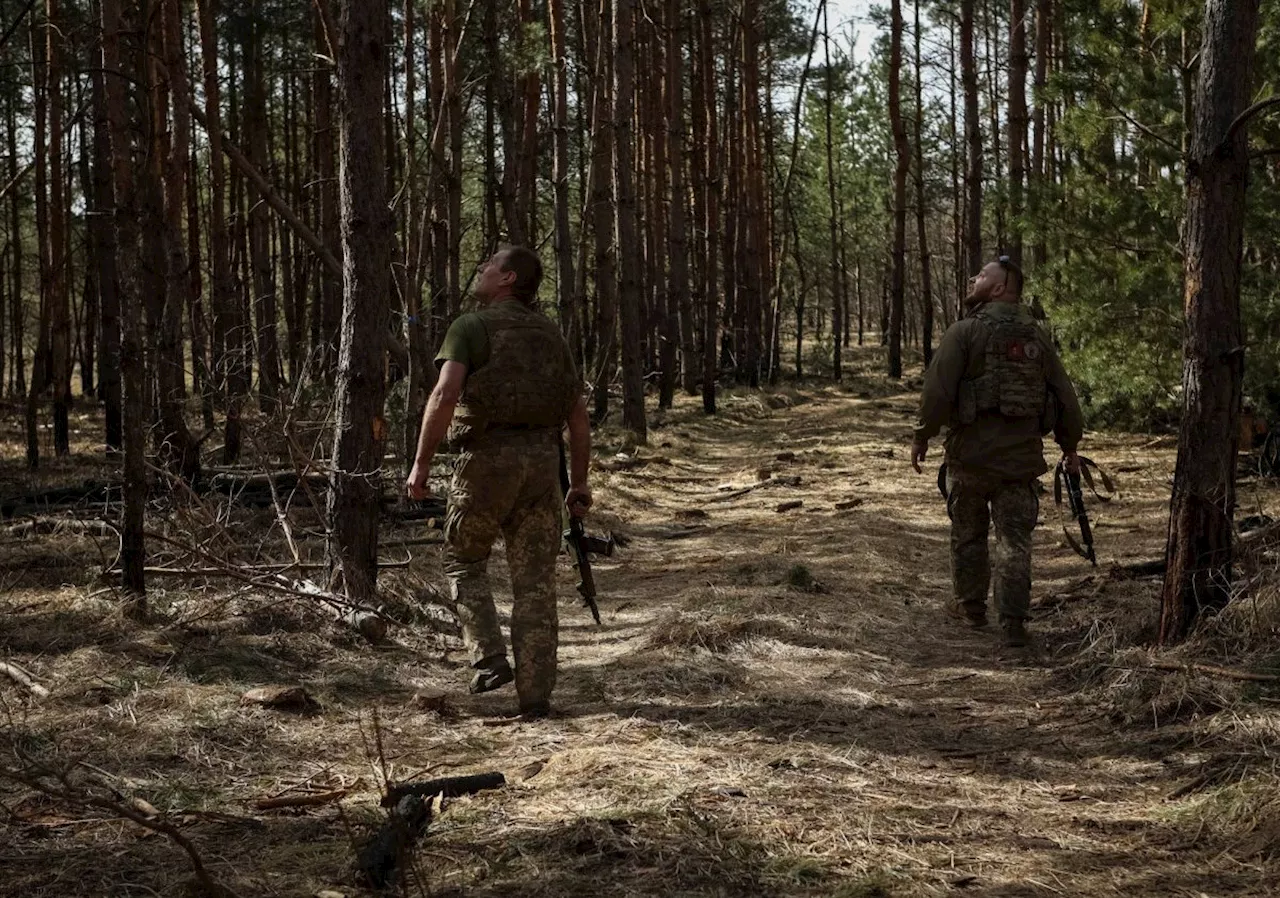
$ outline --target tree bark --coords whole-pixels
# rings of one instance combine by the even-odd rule
[[[888,101],[896,158],[893,187],[893,243],[890,300],[888,374],[895,379],[902,377],[902,350],[904,307],[906,195],[906,181],[910,165],[910,152],[902,112],[901,93],[902,45],[904,25],[901,9],[901,0],[893,0],[891,10],[891,48]]]
[[[217,0],[198,0],[198,11],[205,98],[205,125],[209,142],[210,214],[209,246],[212,277],[211,289],[213,313],[213,372],[226,401],[226,414],[222,462],[232,464],[239,458],[241,406],[249,391],[247,361],[243,353],[243,321],[232,275],[230,235],[226,219],[226,193],[227,179],[224,159],[217,35],[215,23]]]
[[[964,99],[964,112],[967,153],[965,181],[966,209],[967,275],[975,275],[983,265],[982,206],[983,192],[983,139],[979,111],[979,99],[974,41],[974,0],[961,0],[960,53]]]
[[[1236,119],[1249,103],[1251,75],[1258,25],[1259,0],[1207,0],[1192,142],[1187,159],[1188,203],[1184,229],[1184,295],[1186,319],[1183,384],[1184,408],[1171,504],[1160,625],[1160,643],[1166,645],[1182,640],[1191,630],[1202,612],[1223,608],[1231,598],[1233,573],[1232,521],[1235,505],[1235,474],[1244,359],[1244,340],[1240,317],[1240,279],[1248,166],[1247,121]]]
[[[639,246],[634,164],[634,124],[635,110],[634,65],[636,0],[614,0],[615,95],[614,100],[614,123],[616,206],[616,238],[619,251],[619,307],[622,355],[623,397],[623,424],[642,444],[647,439],[647,426],[644,401],[644,361],[641,350],[641,316],[642,286],[640,282],[639,260],[634,249]]]
[[[163,0],[158,44],[164,64],[156,67],[156,75],[153,130],[159,137],[156,155],[163,183],[163,247],[165,259],[165,286],[156,374],[161,427],[158,435],[161,459],[171,473],[193,484],[199,475],[200,465],[199,450],[185,421],[185,373],[182,350],[184,313],[189,307],[190,284],[183,232],[183,219],[186,213],[186,171],[190,141],[190,117],[188,109],[187,80],[181,37],[179,0]],[[166,97],[171,110],[167,132],[164,118]]]
[[[71,399],[71,324],[66,236],[68,203],[66,199],[63,165],[64,117],[62,86],[63,26],[57,0],[46,0],[46,61],[49,132],[49,217],[48,236],[49,280],[48,291],[50,338],[49,380],[53,389],[54,446],[56,456],[61,457],[69,453],[69,410]]]
[[[923,138],[923,123],[924,115],[922,97],[921,21],[920,14],[921,0],[914,0],[914,56],[915,78],[915,151],[914,184],[918,249],[920,254],[921,276],[920,306],[921,310],[921,343],[924,365],[928,366],[932,360],[932,347],[934,316],[931,261],[926,226],[927,199],[925,193]]]
[[[610,387],[616,367],[617,337],[617,291],[613,201],[614,133],[612,118],[612,77],[608,49],[610,45],[611,0],[603,0],[598,18],[583,7],[585,29],[595,41],[588,40],[589,47],[594,42],[593,66],[591,167],[589,177],[591,188],[589,200],[594,240],[594,263],[596,294],[596,352],[593,360],[594,380],[593,418],[599,423],[608,413]]]
[[[267,197],[261,196],[260,201],[250,200],[250,210],[247,223],[249,251],[251,305],[256,333],[259,405],[266,414],[276,411],[281,382],[278,333],[278,304],[275,279],[275,267],[270,248],[271,221]],[[244,30],[243,55],[245,65],[244,128],[247,133],[249,159],[254,169],[265,176],[269,171],[271,163],[268,147],[269,120],[267,113],[267,96],[263,41],[265,26],[261,11],[255,10],[249,14]]]
[[[1023,251],[1023,213],[1028,113],[1025,93],[1027,69],[1026,30],[1027,0],[1010,0],[1010,30],[1008,86],[1008,125],[1010,240],[1008,253],[1013,263],[1021,267]]]
[[[834,158],[834,142],[832,113],[834,86],[834,75],[831,62],[827,3],[822,4],[824,53],[826,74],[826,88],[824,96],[825,148],[828,201],[829,258],[833,341],[832,369],[833,379],[838,382],[842,379],[842,329],[841,317],[843,305],[839,262],[838,221],[840,213],[836,190]]]
[[[120,303],[116,265],[115,229],[112,218],[113,202],[111,136],[102,66],[94,66],[90,72],[93,110],[93,207],[98,214],[90,218],[90,227],[94,229],[95,259],[99,292],[99,311],[100,315],[97,390],[104,407],[105,427],[105,444],[109,450],[120,450],[123,444],[120,352],[121,348]],[[95,0],[92,11],[95,21],[102,22],[100,3]]]
[[[718,368],[717,331],[719,316],[719,263],[716,240],[720,230],[720,200],[721,178],[719,136],[717,120],[715,55],[710,0],[698,0],[699,43],[701,103],[694,105],[701,110],[706,130],[702,136],[705,174],[705,220],[703,228],[703,257],[706,265],[702,275],[704,286],[704,304],[702,346],[702,395],[704,414],[716,414],[716,392]]]
[[[341,224],[343,251],[343,309],[337,380],[336,432],[333,453],[334,468],[328,506],[331,568],[343,580],[348,597],[366,603],[376,596],[379,474],[387,428],[382,414],[385,391],[383,355],[387,325],[387,300],[394,224],[387,202],[385,143],[382,132],[385,70],[389,63],[389,17],[386,5],[355,0],[342,0],[338,56]]]
[[[139,78],[141,47],[121,44],[129,36],[135,40],[142,23],[122,19],[121,0],[101,0],[102,30],[102,67],[111,145],[117,284],[121,313],[120,361],[123,399],[123,481],[124,507],[121,548],[122,583],[127,594],[125,612],[138,618],[146,614],[144,519],[146,497],[145,456],[145,428],[147,420],[144,390],[146,376],[142,329],[141,241],[130,121],[127,112],[127,95]]]
[[[570,220],[570,187],[567,64],[563,0],[548,0],[548,15],[552,60],[553,130],[554,233],[557,281],[557,306],[560,326],[572,346],[577,346],[580,338],[577,332],[578,308],[581,300],[576,291],[572,235]]]

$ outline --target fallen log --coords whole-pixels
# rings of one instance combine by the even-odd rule
[[[356,865],[360,878],[373,888],[382,889],[391,884],[397,868],[412,850],[414,844],[426,831],[433,816],[433,810],[445,798],[471,794],[505,785],[505,777],[500,772],[479,775],[443,778],[422,783],[389,784],[383,805],[393,807],[387,821],[358,853]]]
[[[6,662],[0,662],[0,672],[6,675],[16,683],[26,688],[37,698],[46,698],[49,694],[49,690],[35,681],[26,671],[14,664]]]
[[[394,807],[406,796],[430,797],[435,795],[450,798],[473,794],[481,791],[499,788],[505,784],[505,776],[499,772],[440,778],[423,782],[388,783],[386,794],[380,803],[385,807]]]

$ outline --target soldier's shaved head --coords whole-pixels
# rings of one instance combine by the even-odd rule
[[[529,306],[534,304],[543,278],[543,266],[537,254],[527,247],[520,245],[502,245],[496,254],[500,261],[500,266],[503,271],[513,273],[516,277],[511,286],[511,294]]]

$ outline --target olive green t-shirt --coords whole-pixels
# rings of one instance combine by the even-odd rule
[[[479,369],[490,359],[490,343],[487,329],[478,314],[473,312],[461,315],[452,323],[447,331],[435,361],[437,368],[443,367],[445,361],[454,361],[463,364],[469,373]]]

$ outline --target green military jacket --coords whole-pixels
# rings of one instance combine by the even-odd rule
[[[927,371],[914,433],[917,442],[929,441],[947,427],[945,443],[946,461],[957,473],[1011,480],[1032,479],[1046,472],[1042,435],[1049,430],[1063,451],[1075,451],[1083,433],[1083,418],[1077,396],[1052,342],[1036,329],[1033,348],[1018,347],[1018,358],[1038,358],[1042,365],[1047,405],[1043,414],[1007,415],[989,402],[973,402],[974,391],[980,394],[991,378],[984,378],[989,358],[988,343],[995,329],[1035,326],[1033,317],[1020,303],[987,303],[947,329]]]

